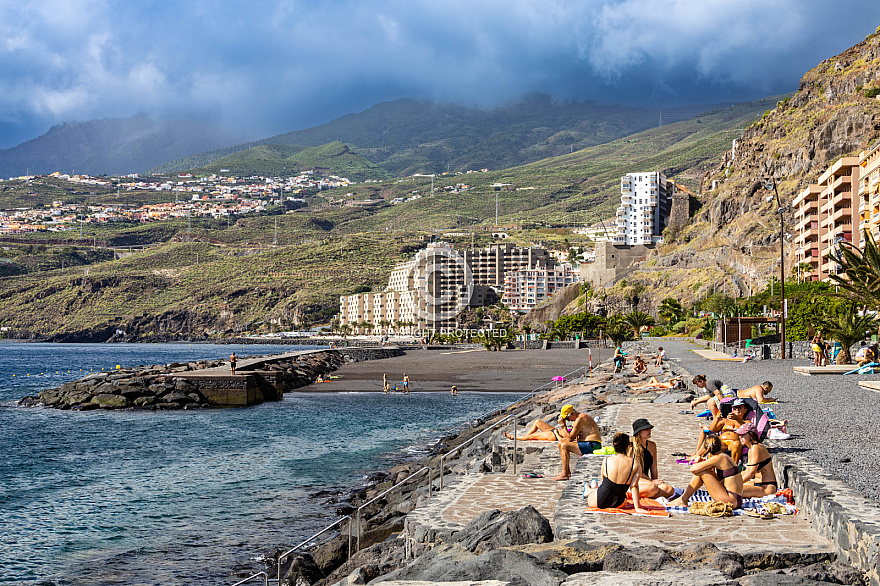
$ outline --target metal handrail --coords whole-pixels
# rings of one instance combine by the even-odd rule
[[[302,547],[321,535],[338,525],[342,522],[347,519],[349,520],[349,545],[348,558],[351,558],[351,541],[352,519],[351,515],[346,515],[312,536],[293,548],[281,554],[277,560],[277,583],[281,585],[281,577],[282,561]]]
[[[443,485],[444,465],[443,461],[445,457],[456,453],[475,440],[479,437],[495,428],[508,420],[513,419],[514,429],[513,437],[514,441],[513,474],[516,474],[516,439],[517,425],[516,414],[511,414],[496,422],[471,438],[451,450],[440,456],[439,474],[440,482],[439,490],[443,490]]]
[[[531,398],[539,391],[552,384],[552,381],[534,389],[527,394],[510,404],[493,412],[490,416],[503,412],[520,403]],[[575,373],[584,370],[588,367],[580,367],[566,374],[562,377],[568,377]]]
[[[264,582],[265,586],[268,586],[268,582],[269,580],[268,575],[265,571],[261,571],[238,582],[231,586],[239,586],[261,576],[264,578]]]
[[[444,458],[458,452],[479,437],[512,418],[513,422],[514,451],[513,460],[513,474],[516,475],[517,425],[516,414],[510,414],[448,452],[440,456],[440,468],[439,473],[440,481],[439,490],[443,490],[443,474]],[[360,551],[361,529],[361,510],[392,491],[402,486],[414,477],[427,470],[429,474],[428,485],[430,499],[433,493],[433,484],[432,469],[427,466],[422,468],[405,479],[359,507],[356,512],[358,533],[356,551]],[[352,532],[353,518],[348,515],[341,518],[295,547],[279,556],[277,563],[278,578],[273,582],[281,583],[281,564],[284,559],[317,537],[335,527],[345,520],[349,519],[349,546],[348,556],[350,560],[352,553]],[[490,417],[505,411],[518,404],[533,397],[535,393],[552,384],[552,381],[532,390],[531,392],[505,407],[491,413],[486,417]],[[266,586],[270,580],[265,572],[260,572],[232,585],[238,586],[261,576],[265,578]],[[580,367],[562,376],[567,377],[582,370],[586,371],[586,367]]]
[[[426,470],[428,471],[428,478],[429,498],[431,498],[433,493],[433,481],[432,468],[425,466],[400,482],[396,484],[362,505],[356,510],[357,524],[357,539],[356,552],[360,551],[361,531],[361,510],[394,490],[399,488]]]

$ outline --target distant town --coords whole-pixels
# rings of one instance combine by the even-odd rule
[[[262,212],[270,205],[277,205],[286,202],[306,202],[300,195],[307,193],[352,185],[350,179],[334,176],[318,177],[310,171],[288,178],[252,177],[242,178],[213,175],[200,178],[187,174],[178,175],[175,179],[153,180],[133,174],[114,180],[104,177],[93,177],[88,175],[53,173],[47,176],[100,190],[173,192],[180,197],[176,202],[148,204],[137,207],[123,204],[108,204],[94,205],[67,203],[57,199],[50,208],[20,208],[0,211],[0,234],[15,234],[48,230],[60,232],[79,229],[82,224],[125,221],[130,222],[151,222],[184,217],[209,217],[218,218]],[[30,175],[9,179],[13,181],[31,181],[41,176]]]

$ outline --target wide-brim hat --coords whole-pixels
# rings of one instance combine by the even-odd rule
[[[648,420],[644,418],[641,418],[634,421],[632,425],[633,433],[634,435],[639,433],[641,431],[647,429],[653,429],[654,426],[650,424]]]

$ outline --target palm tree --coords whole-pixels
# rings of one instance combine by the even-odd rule
[[[838,252],[829,254],[829,258],[841,267],[843,273],[830,275],[830,279],[840,288],[839,294],[866,305],[874,311],[880,311],[880,251],[875,240],[869,232],[865,231],[863,235],[864,247],[860,249],[851,243],[846,241],[841,242]]]
[[[642,328],[654,325],[655,321],[653,317],[646,313],[638,310],[634,310],[624,316],[622,322],[631,328],[636,338],[640,336]]]
[[[632,340],[632,328],[627,324],[620,322],[610,323],[606,326],[605,333],[608,338],[613,342],[615,346],[619,346],[625,341]]]
[[[838,364],[851,364],[850,347],[856,342],[862,339],[866,331],[875,330],[877,326],[877,318],[872,315],[860,315],[858,305],[853,301],[842,301],[834,306],[830,311],[815,318],[814,325],[826,335],[832,339],[841,343],[841,350],[834,361]]]
[[[677,299],[670,297],[663,299],[663,300],[658,308],[658,315],[662,318],[666,320],[667,324],[671,326],[679,322],[685,314],[685,311],[681,304]]]

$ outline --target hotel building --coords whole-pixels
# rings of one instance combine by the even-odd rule
[[[483,249],[465,249],[458,253],[449,243],[430,243],[411,260],[394,267],[385,291],[344,296],[340,298],[339,325],[349,325],[358,333],[384,328],[405,331],[459,327],[458,314],[468,307],[479,307],[493,302],[506,293],[506,282],[516,283],[511,291],[521,290],[525,295],[517,298],[516,311],[529,310],[560,287],[579,280],[567,265],[558,265],[546,249],[516,247],[509,243],[495,244]],[[530,271],[533,275],[519,276]]]
[[[667,224],[671,206],[671,197],[675,190],[675,184],[658,172],[630,173],[621,178],[621,203],[616,212],[616,233],[612,240],[614,244],[634,245],[649,244],[662,242],[662,233]]]
[[[845,241],[860,246],[859,228],[861,219],[859,213],[860,157],[843,157],[828,168],[818,179],[817,183],[808,186],[792,201],[795,220],[795,237],[796,255],[799,263],[807,263],[810,267],[809,276],[810,280],[826,280],[830,274],[838,274],[839,266],[831,260],[830,255],[838,253],[840,243]]]

